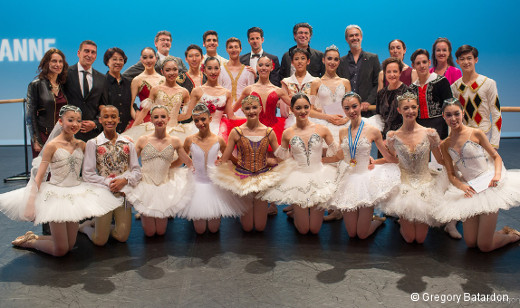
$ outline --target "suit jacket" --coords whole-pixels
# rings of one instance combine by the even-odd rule
[[[362,100],[368,102],[373,105],[376,101],[378,81],[379,73],[381,69],[379,60],[377,55],[373,53],[362,51],[358,60],[358,61],[362,61],[359,73],[359,95],[361,96]],[[339,66],[337,70],[337,73],[339,77],[350,79],[352,74],[350,71],[347,59],[348,55],[341,57]]]
[[[125,77],[129,78],[131,80],[144,71],[144,66],[139,60],[138,62],[127,69],[125,71],[122,75]],[[177,62],[179,71],[179,75],[187,71],[187,69],[182,60],[178,57],[174,57],[172,56]],[[155,69],[157,73],[161,74],[162,62],[158,59],[160,59],[158,53],[156,56],[158,60],[157,61],[155,65]]]
[[[263,52],[262,56],[266,56],[271,59],[274,63],[274,67],[272,71],[271,70],[270,79],[271,83],[279,87],[281,86],[279,71],[280,73],[280,66],[279,61],[277,56]],[[249,66],[250,65],[250,61],[251,53],[247,53],[247,54],[240,56],[240,62],[245,65]],[[256,75],[255,80],[258,80],[258,77]]]
[[[310,63],[307,68],[307,71],[314,77],[322,77],[325,71],[325,67],[322,60],[323,58],[323,52],[313,49],[309,45],[308,50],[311,55],[310,58]],[[293,46],[283,55],[279,74],[281,79],[286,78],[291,76],[291,67],[292,57],[291,59],[292,52],[297,46]]]
[[[82,112],[82,120],[90,120],[95,122],[97,127],[88,133],[84,133],[78,132],[75,136],[79,139],[85,141],[95,137],[103,130],[98,120],[99,114],[99,106],[106,104],[104,95],[105,75],[92,68],[93,87],[84,99],[81,88],[78,73],[78,64],[69,67],[66,83],[64,85],[64,91],[69,104],[79,107]]]

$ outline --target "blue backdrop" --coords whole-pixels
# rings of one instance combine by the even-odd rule
[[[462,44],[471,44],[479,49],[478,72],[496,80],[502,106],[520,106],[515,90],[519,82],[518,74],[520,70],[520,43],[517,39],[516,31],[520,26],[517,14],[520,4],[515,1],[503,1],[495,2],[478,0],[454,3],[447,7],[436,6],[433,2],[404,1],[392,2],[379,0],[371,1],[278,1],[266,0],[252,9],[250,5],[256,2],[244,1],[245,10],[235,1],[126,1],[122,2],[93,0],[86,2],[54,1],[50,2],[26,1],[21,9],[19,2],[10,1],[3,4],[3,11],[0,23],[0,99],[25,98],[28,83],[35,77],[39,60],[46,47],[55,47],[63,50],[70,65],[77,62],[77,51],[79,43],[86,39],[94,40],[98,45],[98,57],[93,67],[104,73],[108,70],[101,61],[106,49],[115,46],[122,48],[129,58],[126,67],[138,61],[140,50],[147,45],[153,47],[154,34],[160,30],[172,31],[173,43],[170,53],[184,59],[184,50],[191,43],[202,45],[202,33],[211,28],[218,32],[220,41],[219,54],[227,57],[224,46],[227,38],[234,36],[242,40],[244,53],[251,51],[247,42],[246,32],[249,27],[258,26],[264,29],[265,35],[264,51],[280,56],[293,45],[292,26],[299,22],[309,22],[314,28],[311,47],[321,50],[332,44],[338,46],[343,55],[349,50],[344,38],[344,29],[349,24],[357,24],[362,27],[364,34],[362,46],[365,50],[377,53],[381,61],[388,57],[387,43],[394,38],[401,38],[407,45],[406,63],[410,64],[409,56],[416,48],[425,48],[430,51],[436,37],[449,37],[455,49]],[[0,105],[0,144],[21,144],[23,136],[21,104]],[[520,113],[504,113],[503,136],[520,136]]]

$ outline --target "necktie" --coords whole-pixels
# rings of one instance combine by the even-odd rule
[[[260,56],[260,54],[252,54],[252,58],[259,58]]]
[[[88,71],[82,71],[83,75],[83,97],[86,98],[89,92],[89,85],[87,77],[88,73]]]

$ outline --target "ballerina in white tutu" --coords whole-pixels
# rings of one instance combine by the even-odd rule
[[[330,205],[342,211],[346,229],[350,237],[358,237],[363,240],[369,236],[383,223],[384,219],[373,217],[374,206],[387,198],[396,190],[400,180],[400,171],[397,165],[398,159],[389,153],[383,141],[382,135],[378,129],[364,122],[361,117],[361,97],[353,92],[349,92],[343,98],[342,103],[345,114],[350,122],[349,126],[339,131],[340,144],[344,157],[339,166],[341,173],[336,191],[330,201]],[[377,160],[373,169],[369,171],[371,144],[375,143],[385,160]],[[389,164],[379,164],[384,162],[389,162]]]
[[[273,129],[260,123],[259,118],[262,108],[258,96],[249,95],[242,100],[242,110],[246,116],[247,122],[231,131],[226,149],[217,167],[208,167],[210,177],[215,184],[222,188],[232,192],[240,197],[246,211],[241,217],[242,228],[248,232],[253,230],[262,231],[266,228],[268,206],[267,202],[258,198],[257,194],[275,185],[286,176],[291,168],[288,164],[276,166],[276,159],[267,157],[269,145],[275,152],[278,147],[278,143]],[[231,156],[236,144],[238,158]],[[235,165],[228,160],[236,161]]]
[[[449,136],[441,143],[441,149],[445,160],[445,164],[451,184],[443,198],[443,202],[436,213],[436,217],[442,222],[457,220],[463,220],[463,236],[468,247],[477,247],[485,253],[520,240],[520,232],[509,227],[505,227],[499,231],[495,231],[499,209],[505,210],[520,205],[520,174],[517,169],[516,172],[506,171],[500,156],[487,139],[485,133],[478,129],[471,128],[463,124],[464,110],[458,99],[448,99],[443,106],[443,116],[451,130]]]
[[[50,223],[51,236],[39,236],[30,231],[14,240],[12,244],[16,246],[35,249],[56,256],[63,256],[73,248],[76,241],[78,226],[78,221],[93,216],[102,215],[120,206],[123,200],[115,197],[103,187],[81,181],[80,173],[85,145],[83,141],[75,139],[73,135],[81,129],[81,112],[79,108],[69,105],[65,105],[60,110],[59,123],[54,131],[62,127],[61,133],[55,138],[50,137],[40,156],[33,161],[35,165],[40,162],[35,178],[31,178],[27,187],[0,195],[0,210],[12,219],[33,221],[37,224],[42,223]],[[47,183],[43,180],[47,178],[47,169],[50,165],[51,177]]]
[[[439,225],[434,216],[435,208],[442,199],[448,183],[445,171],[433,173],[428,167],[431,150],[439,163],[443,163],[439,147],[440,139],[435,129],[423,127],[416,122],[418,111],[417,95],[407,92],[398,97],[398,112],[403,116],[403,124],[398,130],[387,132],[387,146],[392,154],[396,153],[399,160],[399,165],[401,172],[401,181],[398,191],[390,197],[390,199],[381,206],[385,213],[399,217],[400,232],[406,242],[410,243],[414,242],[423,243],[426,238],[429,227]]]
[[[193,182],[194,187],[190,202],[184,208],[178,215],[178,216],[192,221],[197,234],[203,234],[208,230],[213,233],[219,230],[221,217],[240,217],[245,211],[244,205],[240,201],[232,192],[222,189],[213,184],[208,176],[208,167],[215,166],[219,152],[224,152],[226,148],[226,144],[223,138],[212,133],[209,127],[211,120],[211,113],[205,104],[198,103],[193,109],[192,114],[193,122],[199,130],[198,133],[188,137],[184,143],[184,148],[187,153],[191,154],[195,171]]]
[[[108,190],[117,196],[122,196],[122,190],[127,185],[135,187],[141,179],[141,171],[135,147],[131,141],[117,133],[116,129],[119,122],[119,111],[115,106],[107,105],[101,110],[99,121],[103,127],[103,132],[87,142],[83,167],[83,177],[86,182],[102,185]],[[104,246],[111,236],[120,242],[126,242],[131,231],[131,204],[126,202],[120,206],[104,215],[95,215],[94,219],[83,222],[80,226],[79,231],[87,235],[96,246]],[[115,225],[111,224],[114,220]]]
[[[146,236],[164,235],[166,231],[169,217],[175,216],[190,200],[192,187],[189,174],[192,167],[192,162],[182,147],[181,139],[166,133],[170,122],[168,107],[161,105],[157,105],[151,108],[151,122],[154,126],[153,134],[140,137],[136,143],[136,153],[141,158],[142,168],[142,179],[136,187],[126,186],[121,190],[126,194],[127,199],[141,215],[141,223]],[[178,154],[179,159],[189,168],[172,167]]]
[[[294,166],[286,177],[275,186],[260,193],[259,198],[271,202],[289,204],[293,206],[293,214],[295,226],[300,234],[306,234],[310,231],[313,235],[318,233],[322,224],[325,205],[336,189],[336,168],[330,165],[325,165],[321,162],[331,163],[339,160],[339,156],[321,158],[325,144],[329,147],[329,151],[331,155],[337,154],[338,147],[330,131],[327,127],[310,122],[308,117],[311,109],[309,98],[305,94],[299,93],[291,97],[291,111],[296,119],[296,123],[283,132],[281,145],[275,152],[275,156],[285,161],[281,165],[290,164]]]

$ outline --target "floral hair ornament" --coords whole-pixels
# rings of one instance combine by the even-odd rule
[[[73,111],[73,112],[82,114],[81,109],[79,107],[72,105],[65,105],[61,107],[59,111],[59,117],[62,117],[65,113],[69,111]]]
[[[408,91],[403,94],[404,95],[397,96],[397,100],[398,102],[403,101],[408,101],[413,100],[417,101],[417,95],[409,91]]]

